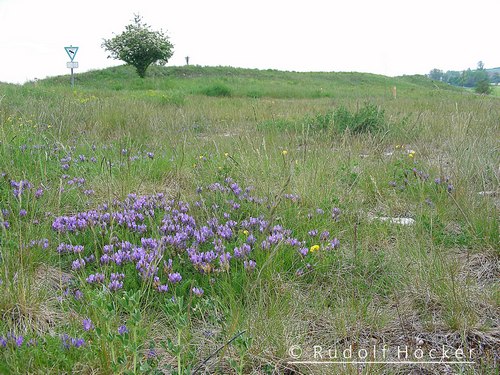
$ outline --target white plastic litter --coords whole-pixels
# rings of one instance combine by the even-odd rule
[[[372,220],[377,220],[391,223],[392,224],[407,225],[411,225],[415,224],[415,220],[411,218],[398,217],[394,218],[388,217],[378,217],[374,216]]]

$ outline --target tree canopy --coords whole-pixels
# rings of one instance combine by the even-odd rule
[[[109,58],[121,60],[135,67],[139,76],[145,78],[147,68],[153,63],[166,64],[173,54],[173,46],[168,37],[162,30],[158,31],[153,31],[150,26],[143,22],[141,16],[135,14],[133,23],[125,27],[125,31],[118,35],[110,39],[105,39],[101,46],[110,53]]]
[[[452,85],[472,88],[475,87],[477,92],[486,93],[492,92],[489,83],[495,84],[500,83],[500,74],[496,71],[500,68],[486,70],[483,61],[479,61],[475,70],[468,69],[461,72],[459,71],[448,71],[444,72],[439,69],[432,69],[428,75],[428,77],[434,80],[438,80]]]

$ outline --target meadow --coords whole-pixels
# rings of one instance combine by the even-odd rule
[[[207,374],[497,374],[499,364],[499,181],[500,97],[479,95],[418,76],[389,77],[358,73],[303,73],[216,67],[151,67],[146,79],[137,78],[133,69],[125,66],[78,74],[75,89],[70,89],[68,75],[17,85],[0,85],[0,373],[71,373],[94,374],[130,373]],[[326,351],[335,348],[354,352],[352,357],[331,358]],[[348,364],[304,363],[345,359]],[[381,357],[384,344],[389,350]]]

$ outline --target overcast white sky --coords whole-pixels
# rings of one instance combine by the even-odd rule
[[[377,73],[392,76],[406,74],[424,74],[435,68],[446,70],[460,70],[476,67],[477,61],[482,60],[487,68],[500,66],[500,0],[249,0],[46,0],[0,0],[0,81],[18,83],[37,78],[70,73],[65,64],[69,59],[63,47],[71,45],[80,47],[75,59],[79,63],[79,72],[120,64],[119,61],[107,59],[107,54],[101,47],[102,40],[122,31],[137,12],[155,29],[162,29],[167,32],[174,47],[174,54],[167,65],[185,65],[185,56],[190,56],[190,64],[227,66],[304,71],[353,71]]]

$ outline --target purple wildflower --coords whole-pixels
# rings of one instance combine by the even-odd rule
[[[15,343],[17,347],[21,347],[23,343],[24,339],[25,338],[21,335],[17,337],[13,336],[14,339],[15,337]]]
[[[44,191],[41,187],[37,189],[35,193],[35,198],[38,199],[43,195]]]
[[[330,234],[328,231],[323,231],[320,235],[320,240],[325,241],[329,238]]]
[[[152,348],[150,348],[147,354],[147,358],[150,359],[156,358],[156,354],[157,355],[154,349]]]
[[[318,230],[314,229],[315,230],[310,230],[308,233],[308,235],[312,237],[316,237],[318,234]]]
[[[341,210],[338,208],[336,207],[332,209],[332,219],[336,221],[338,221],[339,217],[341,213]]]
[[[175,273],[170,273],[168,276],[169,281],[174,284],[180,282],[182,280],[182,276],[178,273],[177,272]]]
[[[112,280],[108,285],[108,289],[111,291],[116,291],[123,288],[123,282],[118,280]]]
[[[84,331],[88,331],[94,329],[95,327],[91,320],[91,319],[86,318],[88,319],[84,319],[82,323]]]
[[[166,284],[162,284],[164,285],[158,285],[157,290],[160,292],[167,292],[168,290],[168,285]]]
[[[330,249],[334,249],[338,247],[340,245],[340,241],[336,238],[334,238],[330,243]]]
[[[256,262],[254,260],[250,260],[246,261],[245,259],[244,264],[244,268],[249,271],[253,271],[254,270],[256,266]]]
[[[80,348],[80,347],[85,345],[85,340],[82,338],[71,338],[71,344],[76,348]]]
[[[202,288],[194,287],[193,286],[192,291],[193,293],[198,296],[202,296],[204,293],[203,289]]]
[[[126,326],[124,325],[120,325],[122,326],[118,327],[118,333],[121,335],[125,335],[123,334],[128,333],[128,330]]]
[[[86,263],[84,259],[78,259],[74,261],[73,261],[72,265],[72,269],[74,270],[78,270],[82,268],[84,268]]]
[[[92,274],[87,277],[86,279],[87,283],[91,284],[96,283],[102,283],[104,280],[104,274],[96,273],[97,274]]]
[[[111,273],[110,278],[111,281],[120,281],[124,279],[125,278],[125,274],[121,273]]]
[[[80,290],[76,290],[74,293],[74,296],[76,300],[80,300],[83,296],[83,294]]]

